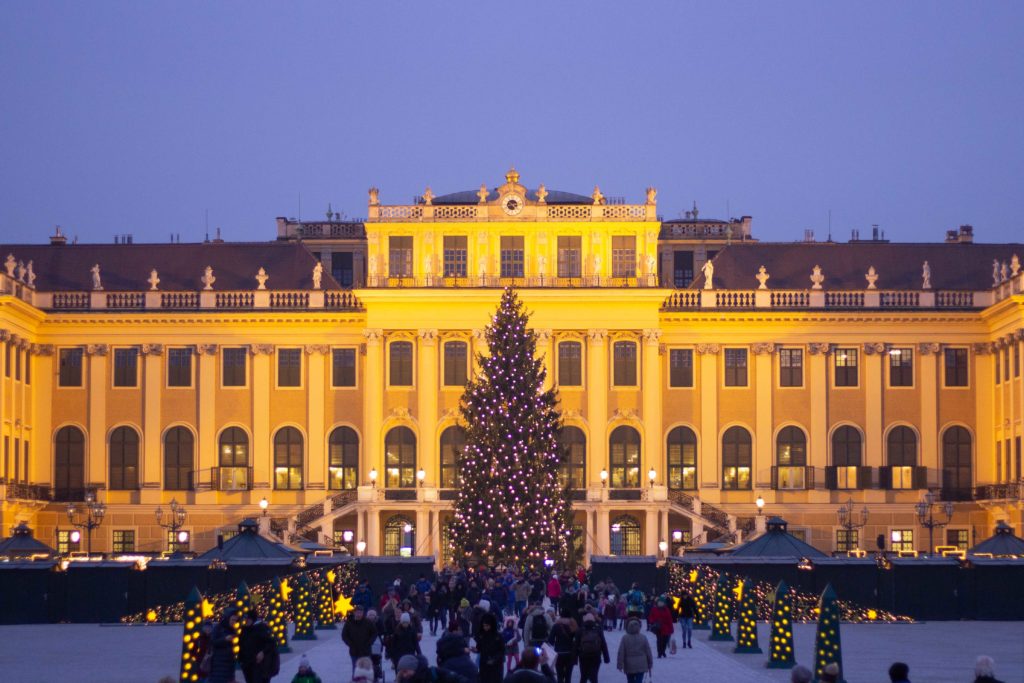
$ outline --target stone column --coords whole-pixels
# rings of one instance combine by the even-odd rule
[[[642,550],[642,554],[658,556],[659,526],[659,514],[657,510],[649,507],[645,512],[644,535],[644,547]]]
[[[641,382],[644,437],[641,465],[641,477],[645,487],[652,485],[646,474],[652,466],[658,475],[654,482],[665,482],[667,476],[665,459],[663,454],[662,415],[662,384],[661,361],[659,346],[661,329],[643,329],[642,360],[642,378]]]
[[[417,466],[424,468],[426,475],[423,485],[437,485],[439,481],[439,469],[437,459],[437,439],[436,434],[438,418],[439,383],[438,370],[438,331],[434,329],[420,329],[418,336],[418,359],[416,372],[417,408],[417,418],[419,426],[419,439],[417,444],[418,462]]]
[[[143,344],[140,350],[143,367],[142,377],[143,389],[143,460],[139,480],[142,486],[141,503],[159,503],[162,477],[161,464],[161,397],[163,390],[162,372],[163,346],[156,344]]]
[[[588,448],[589,454],[587,466],[589,482],[595,482],[600,485],[599,471],[608,468],[607,455],[607,422],[609,381],[608,376],[607,329],[592,329],[588,331],[586,388],[587,398],[587,419],[590,430]]]
[[[383,419],[383,331],[379,329],[364,329],[365,345],[365,369],[360,380],[363,391],[364,409],[364,424],[362,456],[360,466],[361,479],[369,484],[369,472],[375,467],[378,473],[377,486],[383,486],[384,474],[381,461],[380,442]],[[371,543],[377,548],[377,525],[368,523],[367,534],[367,554],[377,554],[370,552]]]
[[[442,561],[442,555],[440,527],[440,510],[434,510],[430,512],[430,524],[431,546],[433,552],[435,556],[435,568],[440,568]]]
[[[372,556],[376,556],[380,555],[381,547],[379,516],[380,514],[378,510],[374,508],[370,508],[367,512],[366,535],[365,539],[367,543],[366,554]]]
[[[307,417],[308,451],[306,477],[308,489],[328,489],[325,479],[327,470],[325,458],[325,444],[326,440],[325,425],[325,357],[330,351],[329,346],[322,344],[305,345],[305,352],[307,359]]]
[[[715,501],[720,500],[720,471],[718,453],[719,449],[718,426],[718,356],[720,349],[719,344],[697,344],[696,351],[699,357],[698,383],[701,406],[701,419],[699,441],[700,450],[698,471],[700,495]]]
[[[31,416],[33,431],[31,466],[29,477],[29,482],[46,485],[52,483],[52,467],[50,442],[53,437],[52,419],[53,391],[56,379],[47,381],[42,378],[56,378],[54,345],[45,344],[33,346],[33,352],[37,357],[33,369],[32,392],[33,404]],[[0,399],[0,415],[2,415],[2,399]]]
[[[88,433],[87,470],[85,480],[86,486],[107,482],[106,421],[106,400],[107,386],[109,382],[107,357],[108,344],[90,344],[85,347],[88,369],[85,378],[88,384]]]
[[[610,555],[610,519],[609,510],[605,507],[601,507],[596,511],[597,524],[594,554],[599,555]]]
[[[430,510],[421,506],[416,510],[415,527],[415,546],[413,551],[415,556],[427,556],[433,553],[433,549],[431,545],[432,539],[432,530],[430,526]]]
[[[272,459],[273,455],[271,439],[270,410],[271,360],[274,350],[273,344],[252,344],[250,348],[252,367],[250,378],[252,405],[252,421],[253,441],[252,445],[254,480],[259,488],[273,488],[274,475]],[[261,496],[254,495],[254,499]]]

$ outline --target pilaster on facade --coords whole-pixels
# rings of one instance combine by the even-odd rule
[[[306,400],[308,455],[307,477],[311,488],[321,487],[329,490],[330,482],[323,481],[328,472],[326,458],[326,447],[327,429],[325,412],[326,394],[325,386],[326,356],[330,348],[326,345],[311,344],[304,347],[306,359]]]
[[[363,331],[365,342],[365,360],[363,378],[363,410],[364,414],[363,445],[360,461],[360,468],[364,481],[368,481],[368,473],[375,469],[380,477],[379,482],[383,482],[383,463],[380,450],[383,424],[383,385],[385,380],[384,373],[383,352],[384,334],[382,329],[370,328]]]
[[[719,344],[701,343],[696,345],[696,350],[699,360],[698,381],[701,410],[700,428],[702,436],[699,440],[700,455],[697,470],[703,495],[713,502],[720,500],[718,453],[719,433],[719,390],[718,355],[721,349]]]
[[[418,338],[417,418],[419,427],[419,436],[417,447],[419,454],[419,467],[423,468],[426,474],[424,485],[434,484],[439,474],[437,444],[438,403],[439,399],[439,382],[438,329],[419,329]]]
[[[587,480],[592,484],[600,484],[600,470],[606,466],[607,454],[608,391],[608,356],[607,329],[589,329],[587,335],[588,342],[586,351],[587,359],[587,419],[591,429],[588,441],[589,458],[587,458],[588,472]]]
[[[644,456],[640,471],[645,473],[652,468],[664,479],[667,475],[665,471],[662,444],[662,417],[661,356],[659,352],[659,342],[661,335],[661,329],[644,329],[642,333],[642,400],[643,452]]]

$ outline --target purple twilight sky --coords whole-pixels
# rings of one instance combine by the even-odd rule
[[[799,240],[807,227],[825,240],[830,209],[835,240],[878,223],[894,241],[940,240],[945,229],[972,222],[979,241],[1019,241],[1024,151],[1024,5],[1020,2],[538,2],[128,2],[4,2],[0,13],[0,241],[44,241],[56,223],[82,241],[109,242],[116,233],[132,233],[136,241],[199,240],[204,234],[204,216],[230,240],[273,239],[275,215],[322,218],[328,202],[351,217],[365,216],[367,187],[378,185],[383,203],[407,203],[429,184],[436,194],[499,184],[510,163],[521,170],[523,183],[589,194],[597,183],[605,194],[640,202],[647,184],[659,188],[659,214],[675,218],[696,200],[704,217],[751,214],[760,239]]]

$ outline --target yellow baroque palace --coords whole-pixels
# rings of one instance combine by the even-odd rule
[[[711,221],[694,210],[677,220],[661,220],[652,187],[642,203],[523,186],[513,169],[500,186],[434,197],[429,188],[410,205],[385,205],[371,188],[366,221],[278,219],[275,242],[72,245],[59,232],[44,245],[0,246],[0,411],[2,438],[0,522],[5,530],[25,520],[41,539],[65,552],[86,548],[69,533],[68,506],[92,499],[107,505],[102,524],[92,532],[93,551],[121,553],[210,548],[245,516],[260,517],[264,534],[290,543],[308,539],[370,555],[409,554],[447,558],[445,525],[458,482],[459,399],[503,286],[515,285],[530,310],[550,382],[558,385],[569,459],[562,474],[573,493],[578,550],[588,555],[664,555],[712,541],[736,542],[762,530],[767,516],[782,516],[792,531],[826,552],[873,549],[879,535],[891,549],[927,551],[930,544],[964,548],[987,536],[996,520],[1021,524],[1024,304],[1023,244],[975,244],[969,225],[948,233],[943,242],[892,244],[876,236],[847,242],[762,243],[752,238],[750,218]],[[930,538],[916,507],[931,492],[938,519],[951,501],[953,517]],[[185,542],[156,521],[173,500],[185,508]],[[841,520],[837,509],[852,501],[853,515]]]

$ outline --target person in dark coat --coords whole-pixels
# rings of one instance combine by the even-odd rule
[[[975,667],[975,683],[1003,683],[995,677],[995,661],[989,656],[985,655],[977,656]]]
[[[454,619],[450,622],[448,629],[443,632],[436,644],[436,661],[438,666],[442,666],[450,659],[467,654],[469,650],[468,640],[462,629],[462,624],[460,620]]]
[[[578,627],[571,615],[571,609],[565,608],[561,616],[552,627],[547,642],[552,645],[556,653],[555,668],[557,683],[570,683],[577,655],[575,648],[575,637]]]
[[[692,641],[693,621],[696,615],[697,605],[692,593],[686,591],[680,599],[678,608],[679,614],[679,621],[681,625],[682,633],[682,647],[688,648],[692,649]]]
[[[364,610],[361,605],[354,608],[351,618],[347,618],[341,631],[341,639],[348,646],[352,664],[352,670],[355,670],[356,660],[361,657],[371,657],[373,644],[378,635],[375,624],[365,617]]]
[[[398,683],[469,683],[466,679],[456,673],[441,667],[431,667],[428,663],[426,658],[421,655],[405,655],[398,660],[396,673]]]
[[[397,669],[399,659],[405,655],[416,655],[420,653],[419,642],[419,634],[412,624],[411,618],[408,613],[403,613],[399,619],[398,624],[391,635],[388,645],[388,657]]]
[[[504,678],[504,683],[555,683],[555,675],[545,658],[544,654],[538,654],[539,648],[528,647],[523,652],[520,663],[514,671]]]
[[[501,683],[503,676],[503,665],[505,650],[505,644],[498,626],[498,621],[493,613],[486,613],[481,619],[480,628],[475,638],[475,648],[479,656],[479,677],[480,683]]]
[[[580,683],[598,683],[598,674],[602,660],[605,664],[610,663],[609,652],[603,631],[599,627],[593,614],[587,614],[583,619],[582,627],[577,631],[575,644],[580,668]]]
[[[239,641],[239,661],[246,683],[267,683],[279,672],[280,664],[276,641],[267,623],[253,609],[249,614],[248,623],[243,627]]]
[[[232,683],[235,678],[235,660],[233,648],[233,639],[238,621],[237,610],[227,608],[210,636],[210,647],[212,655],[209,675],[206,683]]]

